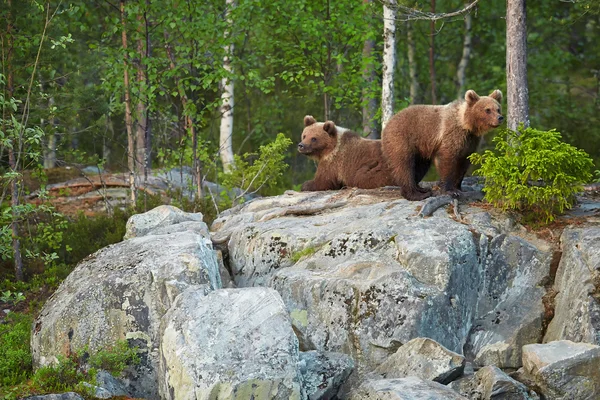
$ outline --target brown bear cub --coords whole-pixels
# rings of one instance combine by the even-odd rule
[[[467,90],[464,101],[459,100],[443,106],[423,105],[410,106],[392,117],[382,132],[382,150],[394,180],[394,185],[400,186],[402,194],[407,200],[421,200],[431,195],[431,191],[422,188],[417,184],[424,178],[433,160],[440,177],[440,186],[444,192],[456,196],[460,194],[461,183],[470,164],[467,157],[475,151],[483,135],[490,130],[499,126],[504,118],[501,114],[502,93],[497,89],[488,96],[478,96],[474,90]]]
[[[314,179],[306,182],[302,186],[302,191],[312,191],[335,190],[345,187],[356,187],[366,189],[376,188],[394,184],[387,166],[383,159],[381,149],[381,141],[365,139],[356,134],[344,128],[338,127],[331,120],[321,124],[311,116],[307,115],[304,119],[305,128],[302,133],[302,140],[298,145],[298,151],[314,160],[318,163]]]

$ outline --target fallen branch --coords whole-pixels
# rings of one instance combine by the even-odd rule
[[[460,220],[459,207],[459,200],[464,203],[471,201],[477,201],[483,199],[483,193],[478,191],[471,192],[462,192],[458,199],[449,195],[444,195],[428,198],[423,205],[417,216],[422,217],[429,217],[440,208],[453,203],[455,217]]]

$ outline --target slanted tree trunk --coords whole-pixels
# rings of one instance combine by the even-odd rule
[[[435,26],[435,21],[431,19],[430,24],[430,37],[429,60],[429,65],[431,88],[431,103],[435,105],[436,103],[437,105],[436,85],[435,60],[435,33],[436,35]],[[436,2],[435,0],[431,0],[431,13],[434,14],[435,12]]]
[[[125,119],[128,142],[128,152],[127,150],[128,160],[129,178],[131,195],[130,200],[132,208],[135,208],[136,202],[135,171],[136,173],[135,163],[136,159],[135,144],[135,140],[133,130],[133,121],[131,109],[130,86],[128,70],[127,39],[125,8],[125,0],[120,0],[120,5],[122,29],[122,42],[124,62],[124,78],[125,100]]]
[[[376,73],[374,64],[372,59],[375,43],[374,39],[366,39],[363,46],[363,74],[364,88],[362,93],[363,113],[362,111],[363,121],[363,136],[372,139],[377,139],[380,137],[375,119],[375,115],[377,107],[377,101],[373,96],[371,90],[376,78]],[[371,0],[363,0],[367,5],[373,1]]]
[[[407,20],[406,24],[407,32],[407,50],[408,62],[410,85],[409,95],[410,97],[410,104],[415,104],[419,102],[419,84],[417,76],[416,51],[416,45],[415,43],[413,27],[411,22]]]
[[[383,63],[382,92],[382,131],[393,114],[394,110],[394,99],[393,94],[394,84],[393,80],[395,64],[395,29],[396,7],[396,0],[386,0],[383,7],[384,21],[384,36]]]
[[[506,46],[507,102],[507,125],[509,129],[516,131],[519,124],[523,123],[526,128],[530,123],[529,118],[527,66],[526,23],[526,0],[507,0],[506,6],[507,10],[506,19]]]
[[[226,0],[226,17],[229,28],[224,34],[228,42],[225,47],[225,55],[223,61],[223,67],[228,76],[222,79],[222,102],[221,109],[220,144],[219,151],[224,170],[226,172],[230,171],[234,165],[233,140],[232,142],[233,128],[234,87],[234,83],[232,78],[233,70],[231,63],[231,59],[233,55],[234,47],[230,32],[232,26],[231,11],[235,5],[234,0]]]
[[[9,167],[13,175],[10,183],[10,187],[12,214],[11,227],[12,245],[15,274],[15,278],[19,281],[23,281],[24,277],[22,258],[20,248],[19,217],[18,213],[19,199],[18,174],[18,166],[15,155],[15,148],[17,148],[17,137],[14,137],[11,144],[8,148]],[[6,34],[7,41],[5,70],[7,75],[7,99],[11,100],[14,94],[14,79],[12,65],[12,55],[14,50],[13,27],[14,29],[11,11],[12,5],[12,0],[7,0],[7,9],[8,7]]]
[[[465,32],[463,44],[463,50],[461,59],[457,68],[456,80],[457,92],[457,98],[462,98],[466,90],[466,71],[470,58],[472,47],[472,37],[471,33],[472,27],[472,17],[470,13],[466,13],[464,21],[465,21]]]

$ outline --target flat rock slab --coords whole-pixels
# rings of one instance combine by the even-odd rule
[[[182,230],[183,226],[181,226],[176,229],[167,227],[186,222],[185,229],[196,229],[201,234],[208,236],[208,229],[205,223],[202,222],[203,216],[201,213],[187,213],[175,207],[167,205],[161,205],[147,212],[134,215],[128,219],[126,226],[125,240],[150,234],[158,234],[171,233],[177,230]],[[189,224],[191,222],[196,224]]]
[[[381,365],[374,371],[378,374],[382,374],[385,379],[396,378],[402,378],[408,376],[416,376],[422,379],[435,381],[443,384],[447,384],[462,374],[465,366],[465,358],[461,355],[449,350],[433,340],[426,338],[416,338],[403,345]]]
[[[534,383],[548,399],[600,399],[600,346],[584,343],[579,343],[563,340],[548,343],[527,345],[523,347],[523,369],[524,377]]]
[[[350,400],[450,400],[467,400],[467,398],[462,396],[446,386],[435,382],[423,380],[417,377],[404,377],[406,378],[394,379],[372,380],[364,383],[355,391],[350,396]]]
[[[191,289],[180,295],[172,308],[162,319],[161,356],[159,379],[161,399],[221,400],[236,399],[275,399],[279,400],[300,399],[301,394],[298,344],[285,306],[277,292],[267,288],[246,288],[242,289],[222,289],[205,294]]]

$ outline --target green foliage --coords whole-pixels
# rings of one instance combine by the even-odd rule
[[[87,377],[85,373],[79,368],[77,357],[70,357],[58,356],[58,363],[40,368],[36,371],[32,378],[34,386],[48,392],[60,392],[76,390],[76,386],[81,382],[85,381]]]
[[[19,304],[21,301],[25,300],[25,297],[22,292],[11,292],[10,290],[6,290],[1,293],[0,297],[0,301],[4,302],[5,303],[11,303],[15,305]]]
[[[302,257],[309,256],[315,253],[317,249],[313,247],[308,247],[300,251],[293,253],[290,258],[294,263],[299,261]]]
[[[280,133],[273,142],[260,146],[258,154],[254,153],[247,153],[242,157],[236,155],[235,160],[235,166],[230,173],[222,173],[221,180],[224,186],[231,191],[235,188],[239,189],[240,193],[235,195],[231,202],[234,204],[243,201],[243,195],[248,194],[253,194],[258,192],[265,193],[269,193],[269,190],[276,188],[280,181],[285,170],[289,167],[285,162],[285,153],[288,147],[292,144],[291,140]],[[227,192],[222,195],[226,196]]]
[[[487,200],[504,210],[513,209],[524,212],[536,221],[552,222],[558,214],[572,207],[575,200],[575,194],[582,189],[582,184],[588,182],[591,178],[592,161],[586,153],[562,141],[560,133],[554,130],[542,131],[520,126],[517,132],[509,130],[500,131],[494,139],[497,152],[485,151],[483,155],[475,153],[470,156],[471,162],[482,167],[474,172],[485,178],[484,192]]]
[[[0,387],[16,385],[26,380],[30,377],[32,369],[32,359],[29,347],[32,317],[28,315],[17,313],[9,313],[4,323],[0,324]]]
[[[140,358],[137,352],[139,348],[130,348],[126,341],[119,341],[113,346],[106,349],[102,349],[89,357],[88,363],[90,367],[105,370],[116,376],[118,376],[124,371],[127,366],[139,364]]]

